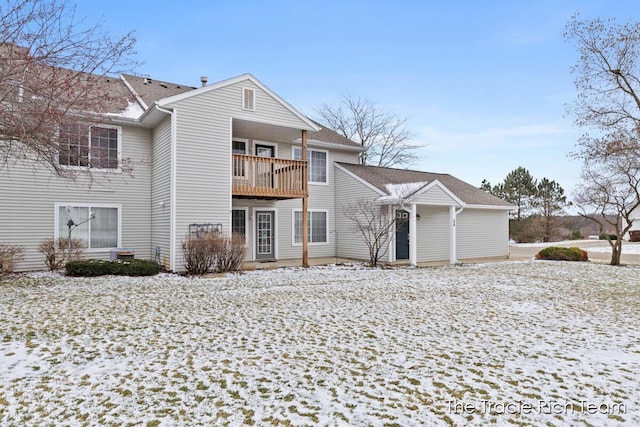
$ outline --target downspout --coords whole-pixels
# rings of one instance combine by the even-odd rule
[[[457,264],[461,263],[457,259],[457,215],[461,213],[465,209],[462,205],[458,211],[455,210],[455,206],[450,206],[450,224],[451,228],[450,235],[450,264]]]
[[[176,252],[175,248],[176,242],[176,181],[177,163],[176,159],[177,151],[177,131],[176,127],[177,119],[177,112],[174,110],[165,109],[159,106],[158,102],[156,100],[155,107],[160,111],[170,115],[171,119],[171,133],[170,168],[171,172],[170,187],[170,252],[169,256],[170,262],[169,271],[176,271]]]
[[[394,221],[394,225],[393,232],[389,231],[390,236],[389,237],[389,242],[387,246],[388,254],[388,261],[391,265],[392,262],[396,261],[396,252],[395,247],[396,249],[395,234],[396,233],[395,226],[395,216],[394,212],[393,205],[389,205],[388,208],[389,213],[389,217]]]
[[[409,212],[409,235],[410,262],[411,266],[416,267],[417,265],[417,204],[413,203]]]

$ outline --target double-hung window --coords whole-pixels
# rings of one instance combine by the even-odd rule
[[[324,244],[328,243],[328,212],[325,210],[310,210],[308,213],[308,244]],[[294,245],[302,244],[303,234],[302,221],[302,210],[294,210],[293,226],[294,232],[293,241]]]
[[[59,150],[59,165],[82,168],[92,168],[110,170],[118,170],[120,165],[121,128],[112,126],[90,126],[79,123],[69,123],[60,126],[58,138]]]
[[[309,172],[308,174],[310,183],[317,183],[326,184],[328,181],[328,152],[324,150],[307,149],[307,159],[309,167]],[[302,160],[302,151],[301,147],[293,147],[293,156],[294,160]]]
[[[237,234],[241,236],[246,239],[246,213],[247,213],[246,209],[232,209],[232,233]]]
[[[87,249],[96,249],[115,248],[121,246],[120,237],[121,217],[119,205],[109,205],[69,204],[57,203],[55,207],[57,219],[55,234],[56,238],[68,238],[70,219],[72,222],[71,239],[81,239]]]
[[[233,163],[233,176],[237,178],[238,177],[245,177],[246,161],[234,158]],[[247,142],[243,140],[232,140],[232,154],[239,154],[243,155],[247,154]]]

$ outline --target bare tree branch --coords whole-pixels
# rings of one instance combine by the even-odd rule
[[[366,150],[361,156],[361,163],[365,164],[386,167],[410,165],[418,159],[417,151],[426,145],[414,144],[415,134],[406,128],[407,119],[398,117],[392,113],[382,110],[371,100],[350,95],[343,95],[338,105],[322,104],[316,111],[320,118],[327,126],[349,139],[361,144]]]
[[[576,117],[575,123],[579,126],[589,127],[595,131],[595,136],[586,132],[577,142],[577,150],[571,155],[582,162],[582,179],[575,193],[575,203],[581,210],[580,214],[598,224],[601,233],[605,233],[612,250],[611,265],[619,265],[624,234],[631,228],[640,204],[640,71],[636,62],[640,55],[640,23],[632,22],[622,25],[616,24],[614,20],[592,20],[580,21],[576,15],[567,25],[565,38],[576,43],[580,58],[578,62],[572,69],[578,94],[576,101],[568,110]]]
[[[132,59],[135,40],[131,32],[119,38],[113,38],[102,31],[99,24],[87,27],[76,16],[74,7],[61,0],[10,0],[0,5],[0,122],[0,169],[8,167],[11,162],[32,162],[34,167],[47,166],[60,176],[74,176],[75,170],[60,166],[58,138],[61,126],[68,123],[84,123],[89,125],[105,121],[104,113],[121,111],[127,104],[121,83],[110,75],[131,69],[136,64]],[[97,165],[101,154],[97,149],[92,155]]]
[[[375,266],[379,264],[380,259],[386,255],[391,240],[395,235],[396,221],[395,217],[390,211],[389,207],[364,199],[360,199],[346,206],[343,210],[345,217],[351,221],[353,231],[359,234],[361,238],[368,248],[370,265]]]

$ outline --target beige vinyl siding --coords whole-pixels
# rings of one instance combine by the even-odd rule
[[[503,257],[508,256],[509,252],[508,242],[509,236],[508,210],[476,209],[466,208],[457,217],[456,246],[458,259],[463,259],[493,257]]]
[[[155,247],[160,247],[160,262],[164,269],[170,269],[170,214],[171,192],[171,120],[169,116],[153,130],[153,158],[152,165],[151,198],[152,225],[151,230],[151,250],[155,257]]]
[[[278,259],[300,259],[302,255],[302,245],[293,245],[293,211],[302,209],[302,199],[292,199],[277,201],[242,199],[233,199],[233,209],[248,208],[247,226],[248,230],[246,260],[254,260],[255,231],[254,212],[261,209],[275,209],[277,222],[276,233]],[[313,244],[309,246],[309,257],[331,257],[336,256],[337,244],[335,229],[336,210],[335,205],[335,173],[334,162],[357,162],[358,158],[357,153],[336,150],[328,152],[328,185],[309,184],[309,210],[328,210],[327,244]],[[254,152],[253,146],[258,143],[276,144],[277,158],[291,159],[293,144],[286,142],[279,142],[256,138],[249,139],[247,148],[250,153]]]
[[[343,208],[361,199],[368,200],[374,200],[381,195],[335,166],[335,195],[336,205],[335,224],[337,244],[337,256],[346,258],[368,260],[369,258],[368,249],[360,234],[353,230],[353,223],[344,216]]]
[[[306,128],[309,126],[269,94],[263,91],[251,81],[247,80],[208,93],[216,93],[220,98],[224,98],[225,106],[234,118],[260,122],[287,127],[298,128]],[[242,89],[247,88],[254,89],[255,93],[255,110],[242,110]]]
[[[223,231],[228,232],[230,228],[231,196],[231,119],[235,118],[295,128],[308,126],[273,98],[248,80],[207,92],[172,103],[169,107],[173,108],[177,115],[176,182],[176,265],[172,268],[177,271],[183,270],[183,262],[180,247],[182,240],[187,236],[189,223],[207,223],[222,224]],[[255,111],[242,110],[242,90],[245,86],[254,89],[256,98]],[[278,155],[282,152],[279,146]]]
[[[416,222],[417,240],[417,262],[425,262],[449,260],[450,233],[449,220],[449,208],[436,206],[418,206],[416,214],[420,215],[420,220]]]
[[[176,263],[173,269],[180,270],[183,265],[181,249],[181,242],[187,237],[190,224],[212,223],[222,225],[223,230],[229,230],[230,200],[230,160],[231,150],[229,138],[229,120],[215,116],[202,118],[198,111],[207,110],[204,106],[192,108],[182,105],[177,114],[176,185],[176,239],[175,243]]]
[[[351,162],[357,160],[357,156],[350,152],[331,150],[328,154],[327,161],[328,165],[327,184],[321,184],[309,183],[309,190],[308,207],[310,211],[318,210],[322,211],[326,210],[328,215],[327,236],[327,244],[309,244],[308,249],[309,257],[337,257],[337,245],[338,239],[336,219],[341,213],[340,204],[336,202],[337,182],[338,178],[334,162]],[[278,239],[279,248],[278,255],[280,259],[293,259],[302,257],[302,245],[293,245],[293,210],[302,210],[302,199],[291,199],[277,202],[278,214],[278,228],[280,232]],[[292,151],[291,144],[280,144],[278,148],[279,157],[291,156]]]
[[[131,174],[110,172],[93,172],[93,182],[82,172],[73,180],[57,177],[44,167],[32,164],[12,163],[0,171],[0,242],[24,245],[25,251],[25,260],[14,267],[20,271],[45,269],[44,258],[37,250],[39,243],[44,239],[53,237],[55,226],[54,219],[55,203],[102,204],[121,205],[121,223],[122,247],[134,249],[136,258],[152,259],[150,238],[151,232],[150,192],[151,137],[150,130],[136,127],[122,127],[122,159],[130,159]],[[109,249],[86,252],[85,257],[109,259]]]
[[[419,195],[410,201],[413,203],[429,205],[457,205],[457,202],[448,194],[441,188],[437,186],[433,186]]]

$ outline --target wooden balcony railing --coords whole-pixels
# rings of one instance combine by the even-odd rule
[[[233,196],[238,196],[264,198],[303,198],[307,192],[307,185],[304,179],[307,163],[302,161],[245,155],[232,154],[233,178]]]

